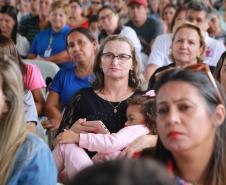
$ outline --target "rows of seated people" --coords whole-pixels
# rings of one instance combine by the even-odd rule
[[[4,185],[25,184],[54,184],[58,181],[66,184],[72,182],[74,176],[86,167],[121,157],[146,157],[158,159],[165,165],[179,185],[188,183],[195,184],[212,184],[222,185],[226,183],[225,174],[226,165],[224,156],[215,162],[213,157],[226,155],[222,145],[221,153],[216,154],[211,150],[219,145],[218,141],[212,146],[213,140],[208,140],[207,148],[201,147],[202,141],[206,134],[223,139],[224,134],[217,133],[219,128],[225,132],[225,108],[224,103],[226,88],[225,52],[226,40],[226,1],[196,0],[52,0],[9,0],[11,1],[0,1],[0,80],[3,102],[0,119],[4,120],[3,124],[10,123],[8,127],[2,127],[0,134],[0,143],[6,142],[5,148],[0,149],[0,166],[5,166],[0,172],[0,180]],[[209,122],[214,122],[213,130],[203,133],[196,139],[196,133],[191,130],[191,143],[186,143],[182,146],[176,142],[183,133],[173,133],[164,138],[164,129],[160,121],[167,127],[168,122],[181,122],[174,119],[176,114],[184,115],[185,123],[189,121],[193,122],[205,119]],[[50,83],[43,79],[43,70],[33,63],[26,62],[31,60],[51,63],[59,67],[59,71],[55,74]],[[194,81],[196,74],[189,73],[191,69],[205,72],[213,85],[213,90],[209,92],[204,92],[208,85],[204,86],[205,76],[197,74],[198,81]],[[196,102],[197,107],[205,109],[208,104],[216,113],[214,118],[197,111],[187,116]],[[49,147],[34,135],[40,135],[40,126],[50,137]],[[199,146],[198,151],[208,151],[202,161],[199,154],[183,154],[188,150],[194,151],[193,146]],[[198,165],[192,163],[188,165],[185,160],[189,159],[200,160],[196,174],[191,172]],[[197,98],[197,102],[193,101],[191,94],[196,97],[197,88],[206,104]],[[182,102],[177,111],[173,107],[177,97]],[[192,129],[204,129],[205,125],[200,124]],[[159,154],[160,150],[166,153],[165,158]],[[23,109],[17,111],[22,101]],[[14,136],[8,130],[16,130]],[[193,92],[189,85],[196,87]],[[19,122],[18,126],[14,125],[15,120]],[[20,163],[20,159],[29,161]],[[5,73],[9,73],[7,80]],[[222,85],[219,89],[218,81]],[[196,117],[196,113],[203,116]],[[43,162],[49,165],[44,167]],[[31,147],[35,146],[34,152]],[[217,168],[218,163],[221,168]],[[211,171],[213,166],[215,171]]]

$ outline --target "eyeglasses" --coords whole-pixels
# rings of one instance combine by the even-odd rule
[[[92,4],[96,4],[97,5],[101,4],[101,2],[96,1],[92,1]]]
[[[109,19],[108,20],[112,18],[113,14],[114,13],[110,13],[99,17],[100,22],[101,21],[104,21],[105,19]]]
[[[119,61],[124,62],[125,62],[132,58],[132,56],[124,53],[117,55],[114,54],[110,52],[105,52],[107,53],[102,53],[102,58],[106,61],[112,62],[116,57]]]
[[[218,88],[215,80],[210,70],[208,65],[203,63],[200,63],[196,64],[188,65],[182,68],[182,69],[186,70],[190,70],[194,72],[204,72],[206,74],[214,88],[221,103],[222,104],[224,105],[224,100],[220,92],[219,88]],[[173,67],[168,69],[167,69],[156,74],[156,79],[158,80],[162,75],[168,71],[174,70],[177,69],[181,69],[177,67]]]

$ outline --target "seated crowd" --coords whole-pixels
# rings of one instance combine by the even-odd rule
[[[0,4],[0,125],[0,184],[5,185],[43,185],[67,184],[118,185],[226,185],[226,179],[226,15],[226,1],[198,0],[56,0],[2,0]],[[56,66],[59,70],[48,84],[43,78],[42,69],[27,61],[44,62]],[[44,130],[49,137],[48,145],[45,138],[40,137],[40,129]]]

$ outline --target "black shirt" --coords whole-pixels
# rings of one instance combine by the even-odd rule
[[[88,122],[89,121],[96,120],[101,120],[105,125],[111,133],[115,133],[119,131],[120,129],[124,127],[124,123],[126,122],[126,119],[127,99],[121,102],[110,102],[103,99],[96,94],[93,89],[89,87],[90,88],[85,88],[81,90],[75,95],[74,95],[66,109],[63,116],[62,121],[60,125],[59,132],[62,132],[64,129],[69,128],[80,118],[86,118]],[[114,110],[114,106],[117,106],[117,111],[115,114]],[[135,92],[131,97],[140,93],[141,92]]]

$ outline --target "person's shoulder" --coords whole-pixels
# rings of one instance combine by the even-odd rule
[[[60,68],[60,69],[57,73],[54,78],[59,80],[59,78],[63,80],[69,80],[67,79],[75,76],[76,76],[75,72],[73,71],[75,70],[74,67],[74,66],[72,67],[67,67],[69,68],[65,67]]]
[[[57,72],[60,73],[65,74],[72,73],[73,72],[74,74],[75,67],[73,66],[69,67],[65,67],[59,68],[61,69]]]
[[[148,16],[145,22],[145,23],[152,24],[161,24],[160,20],[157,18],[153,16],[149,16],[149,18]]]
[[[152,49],[154,50],[156,46],[157,45],[163,49],[163,45],[165,46],[169,46],[167,47],[171,46],[172,40],[172,36],[174,36],[170,33],[166,33],[168,34],[162,34],[157,36],[154,41],[153,47]]]
[[[94,92],[93,88],[91,87],[83,87],[85,88],[81,88],[74,96],[75,97],[79,97],[77,96],[81,97],[84,97],[93,96]]]
[[[30,133],[28,133],[25,139],[20,148],[20,155],[23,155],[28,154],[27,159],[26,159],[29,164],[29,161],[33,159],[37,154],[38,152],[43,151],[50,152],[49,148],[46,143],[43,142],[45,141],[43,141],[38,137]]]
[[[72,29],[69,25],[65,25],[62,30],[63,33],[67,33]]]
[[[40,74],[40,70],[38,66],[34,64],[29,63],[25,63],[25,66],[27,73],[35,73],[39,72]]]
[[[92,87],[86,87],[79,90],[81,91],[77,92],[84,95],[89,95],[94,93],[94,91]]]
[[[25,41],[23,40],[27,41],[27,38],[26,37],[21,35],[22,34],[17,33],[16,38],[18,40],[22,40]]]
[[[171,64],[164,66],[158,68],[154,73],[155,77],[156,75],[157,74],[162,71],[169,69],[173,67],[175,67],[175,63],[171,63]]]
[[[206,35],[205,40],[207,44],[207,47],[212,47],[216,49],[218,49],[214,46],[220,46],[220,47],[224,46],[223,43],[216,39],[211,37],[208,35]]]
[[[40,40],[44,38],[42,37],[46,37],[46,36],[51,34],[51,29],[52,28],[49,27],[45,28],[46,29],[39,31],[36,35],[36,39],[38,37]]]
[[[155,39],[167,41],[170,40],[171,41],[173,36],[172,33],[165,33],[163,34],[162,34],[156,37],[158,38]]]
[[[34,64],[30,63],[26,63],[24,64],[26,69],[26,70],[31,71],[38,70],[38,66]]]
[[[133,20],[129,20],[126,24],[125,22],[125,26],[128,26],[133,27],[134,25],[132,21]]]
[[[95,95],[93,88],[91,87],[84,87],[86,88],[82,88],[75,94],[74,95],[72,99],[72,102],[78,101],[87,100],[91,97],[94,97],[94,93]]]
[[[47,144],[42,140],[38,137],[30,133],[28,133],[26,138],[23,144],[26,145],[30,146],[32,145],[34,146],[36,151],[42,148],[48,148]]]
[[[35,22],[36,22],[40,19],[39,18],[38,16],[29,15],[26,17],[24,17],[20,23],[21,25],[28,24]]]
[[[134,31],[134,29],[132,27],[124,25],[122,28],[122,31]]]
[[[19,184],[31,184],[31,178],[34,182],[32,184],[40,184],[48,175],[49,179],[46,182],[46,184],[55,184],[56,182],[56,168],[54,162],[52,158],[51,152],[48,146],[41,139],[34,135],[30,133],[28,133],[24,141],[17,151],[16,156],[14,167],[12,173],[9,184],[18,184],[18,182],[20,182]]]
[[[130,39],[135,42],[138,42],[138,37],[135,30],[131,27],[129,26],[123,26],[121,31],[120,34],[121,35],[128,37]]]

